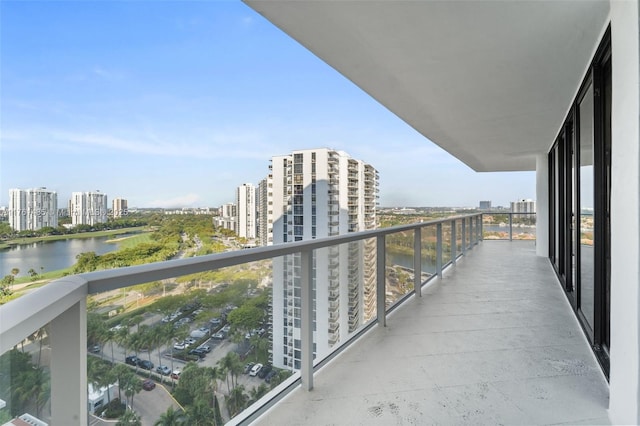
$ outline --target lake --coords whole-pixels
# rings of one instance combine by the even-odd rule
[[[18,245],[8,249],[0,250],[0,277],[10,274],[12,268],[18,268],[20,272],[17,277],[28,276],[27,271],[32,268],[38,273],[47,272],[68,268],[76,263],[76,256],[81,253],[93,251],[100,255],[117,249],[118,245],[114,243],[106,243],[107,240],[115,238],[114,236],[103,236],[105,237],[81,238],[34,243],[25,245]],[[120,234],[117,238],[124,237]]]

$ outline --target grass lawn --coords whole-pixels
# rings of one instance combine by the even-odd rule
[[[7,241],[1,244],[0,248],[5,248],[12,245],[28,244],[45,241],[51,241],[82,238],[90,238],[108,236],[113,236],[128,233],[140,232],[146,228],[142,226],[140,227],[135,227],[118,229],[92,232],[86,232],[74,234],[56,235],[37,237],[19,238]]]

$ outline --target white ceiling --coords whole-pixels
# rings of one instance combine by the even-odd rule
[[[520,1],[516,0],[438,1],[363,0],[359,1],[292,0],[243,0],[250,6],[349,79],[426,137],[477,171],[535,170],[535,155],[547,152],[553,141],[581,82],[608,19],[609,1]]]

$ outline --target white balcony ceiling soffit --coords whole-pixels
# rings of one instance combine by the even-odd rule
[[[477,171],[502,171],[535,170],[535,155],[548,152],[580,84],[608,18],[609,1],[329,1],[244,0],[247,4],[350,80],[426,137]]]

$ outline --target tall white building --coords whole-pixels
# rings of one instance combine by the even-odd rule
[[[98,223],[105,223],[107,220],[108,205],[107,194],[97,191],[93,192],[73,192],[70,205],[70,214],[72,218],[72,225],[94,225]]]
[[[378,174],[373,167],[361,161],[352,159],[347,153],[326,149],[297,150],[290,154],[272,157],[273,244],[319,238],[376,228],[375,211],[377,200]],[[375,313],[375,247],[372,243],[352,243],[314,251],[313,283],[315,294],[314,319],[314,341],[316,354],[328,353],[332,346],[345,340]],[[291,255],[273,259],[273,364],[279,367],[296,369],[300,368],[300,255]]]
[[[9,223],[11,227],[17,231],[32,230],[37,230],[46,227],[51,227],[55,228],[58,226],[57,205],[57,193],[43,188],[27,189],[28,190],[17,189],[10,189],[9,212]]]
[[[113,218],[119,218],[127,215],[128,213],[128,203],[126,199],[119,198],[115,198],[112,203],[112,210]]]
[[[511,203],[511,212],[516,213],[536,213],[536,204],[534,200],[528,199],[523,199]],[[522,215],[525,217],[527,215]]]
[[[256,189],[251,183],[244,183],[236,189],[236,211],[237,233],[239,237],[250,239],[256,239]]]
[[[260,246],[267,246],[273,244],[273,178],[270,173],[266,178],[261,181],[258,186],[257,197],[256,201],[258,206],[257,219],[258,226],[257,231],[257,238]]]
[[[218,227],[230,230],[237,234],[236,208],[236,205],[232,203],[226,203],[219,208],[219,216],[214,219],[214,224]]]

